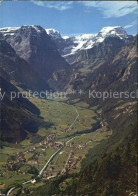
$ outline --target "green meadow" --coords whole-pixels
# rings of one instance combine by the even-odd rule
[[[57,154],[49,165],[46,172],[48,173],[55,174],[63,171],[68,159],[71,152],[73,152],[72,163],[78,160],[76,164],[76,169],[72,169],[68,172],[78,172],[80,168],[81,161],[85,156],[90,148],[92,148],[99,144],[100,142],[108,137],[112,134],[111,131],[107,130],[107,127],[105,126],[93,132],[91,130],[96,122],[101,120],[99,116],[97,116],[97,106],[90,108],[89,109],[89,105],[84,102],[80,102],[80,99],[72,100],[69,104],[66,99],[45,99],[33,98],[29,100],[39,108],[41,118],[52,125],[48,127],[44,127],[40,126],[36,136],[40,136],[44,139],[53,132],[56,136],[54,140],[57,141],[65,142],[74,137],[76,137],[71,141]],[[53,153],[57,151],[58,147],[51,147],[45,148],[45,145],[40,146],[40,142],[31,143],[31,138],[32,140],[34,136],[28,135],[28,137],[19,144],[10,145],[6,145],[2,148],[0,156],[1,157],[0,164],[0,168],[4,175],[0,178],[1,186],[1,190],[6,190],[14,185],[19,184],[31,178],[33,174],[22,174],[15,171],[5,171],[5,167],[8,159],[10,155],[16,155],[16,153],[28,151],[32,146],[36,149],[32,152],[25,153],[24,157],[26,160],[22,169],[29,163],[30,164],[29,160],[32,160],[35,153],[39,153],[38,158],[38,164],[33,165],[40,171],[45,164]],[[30,185],[25,185],[26,188]],[[18,192],[15,189],[14,192]],[[37,184],[41,184],[41,182]]]

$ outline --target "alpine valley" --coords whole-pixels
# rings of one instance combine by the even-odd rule
[[[85,196],[136,196],[137,155],[136,150],[137,108],[136,94],[137,80],[137,36],[128,35],[124,29],[120,26],[110,27],[105,27],[95,34],[84,34],[71,37],[61,35],[60,32],[54,29],[45,29],[37,25],[32,26],[10,27],[0,28],[0,97],[1,101],[0,106],[1,111],[0,128],[0,194],[19,196]],[[31,92],[31,97],[27,95]],[[116,96],[111,96],[114,92]]]

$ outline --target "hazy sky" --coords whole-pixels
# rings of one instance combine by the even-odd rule
[[[137,6],[136,1],[75,1],[77,2],[69,1],[11,1],[2,1],[0,5],[0,27],[15,27],[25,25],[40,25],[44,28],[54,28],[60,31],[62,35],[67,35],[87,33],[96,33],[102,28],[106,26],[120,26],[124,27],[126,31],[130,34],[136,34],[137,28],[136,30],[137,24],[136,18],[137,14]]]

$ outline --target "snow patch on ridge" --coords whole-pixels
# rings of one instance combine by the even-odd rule
[[[45,29],[46,33],[51,36],[52,36],[53,39],[57,39],[62,38],[59,31],[58,31],[54,29]]]
[[[67,39],[73,40],[72,41],[73,44],[69,46],[64,48],[64,55],[71,55],[76,53],[80,51],[81,50],[86,50],[91,48],[95,45],[99,43],[104,41],[105,38],[110,37],[119,37],[121,39],[127,39],[129,36],[123,28],[119,26],[116,26],[112,27],[105,27],[101,29],[101,31],[96,34],[85,34],[77,36],[75,36]]]
[[[0,33],[4,34],[4,36],[11,35],[11,36],[15,34],[13,33],[21,27],[6,27],[4,28],[0,28]]]

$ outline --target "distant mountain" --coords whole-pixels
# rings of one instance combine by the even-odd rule
[[[49,89],[49,87],[47,83],[39,76],[39,74],[34,71],[28,63],[17,55],[14,50],[6,41],[2,40],[0,40],[0,76],[4,78],[8,81],[21,88],[25,90],[35,90],[39,91]]]
[[[130,92],[136,89],[137,73],[137,44],[137,36],[135,36],[132,40],[123,46],[120,51],[116,54],[112,60],[107,63],[105,63],[93,72],[88,75],[86,82],[90,89],[101,90],[109,90],[109,89],[121,91],[130,91]]]
[[[56,47],[62,57],[63,56],[69,63],[73,63],[80,52],[84,50],[90,49],[99,43],[103,42],[105,38],[110,37],[116,37],[122,40],[126,41],[130,40],[133,36],[127,34],[125,30],[121,26],[106,27],[102,28],[97,34],[84,34],[76,36],[71,37],[65,36],[61,36],[60,32],[54,29],[44,29],[39,26],[21,26],[23,27],[9,28],[0,28],[0,37],[7,40],[19,55],[30,63],[37,71],[41,72],[42,76],[46,75],[51,75],[53,71],[61,69],[66,66],[64,60],[60,58],[57,52]],[[48,52],[46,51],[53,51],[55,58],[53,58],[57,60],[57,65],[50,56]],[[46,69],[47,67],[50,73],[50,74],[45,73]],[[49,58],[49,65],[47,61],[48,56]],[[27,53],[25,55],[24,52],[26,49]],[[39,71],[38,68],[38,63],[39,65]],[[35,57],[37,53],[37,58]],[[41,54],[38,53],[41,51]]]
[[[54,72],[50,80],[49,84],[51,84],[51,87],[55,88],[63,88],[67,89],[67,92],[69,92],[73,89],[78,87],[81,84],[83,84],[88,75],[93,72],[97,69],[105,65],[109,65],[117,54],[122,48],[125,44],[124,40],[119,39],[121,38],[115,37],[106,37],[103,42],[99,43],[93,47],[93,48],[81,51],[76,58],[74,63],[71,66],[70,72],[66,69],[59,71]]]
[[[84,50],[79,53],[74,62],[73,67],[75,66],[77,68],[81,68],[81,69],[83,73],[83,69],[87,70],[92,71],[97,68],[104,64],[105,62],[110,63],[113,59],[115,56],[121,49],[125,44],[125,42],[124,40],[119,38],[120,37],[106,37],[103,42],[98,43],[95,45],[90,49]]]
[[[60,53],[64,56],[67,61],[72,63],[79,52],[83,50],[91,49],[91,48],[99,43],[103,42],[105,38],[110,37],[117,37],[125,41],[126,41],[133,37],[132,36],[127,34],[125,30],[121,27],[120,26],[117,26],[113,27],[105,27],[101,29],[101,31],[96,34],[84,34],[72,37],[65,37],[67,36],[61,37],[61,36],[59,32],[54,29],[46,30],[51,37],[55,42],[56,43]]]
[[[54,29],[45,29],[47,34],[51,36],[54,40],[61,39],[62,39],[62,38],[59,31],[58,31]]]
[[[137,37],[134,37],[132,40],[125,44],[125,45],[121,43],[121,41],[117,42],[118,38],[106,38],[103,43],[101,43],[91,49],[90,50],[88,56],[91,59],[86,59],[90,61],[89,62],[93,63],[94,59],[94,54],[96,59],[98,54],[102,55],[102,51],[104,51],[103,56],[104,57],[100,56],[100,57],[96,62],[95,66],[97,65],[97,67],[92,67],[91,66],[92,71],[83,76],[80,73],[79,75],[76,79],[72,80],[71,85],[72,83],[72,88],[79,89],[83,89],[85,93],[85,94],[82,95],[82,99],[86,101],[91,105],[98,104],[101,99],[89,99],[89,90],[104,91],[111,91],[109,90],[116,91],[132,91],[136,89],[137,71],[136,72],[137,66],[137,48],[136,50]],[[110,101],[111,100],[108,100],[108,106]],[[80,64],[78,63],[77,67]],[[114,51],[113,53],[113,49],[114,47]]]
[[[56,45],[58,50],[61,55],[65,54],[64,53],[64,48],[66,48],[67,47],[69,43],[68,44],[68,39],[67,41],[64,39],[62,37],[59,31],[58,31],[54,29],[45,29],[47,34],[49,35]]]
[[[54,71],[67,67],[68,65],[64,59],[60,55],[57,49],[55,44],[52,40],[51,38],[41,26],[23,26],[19,28],[4,28],[0,29],[0,39],[3,39],[7,41],[13,48],[19,56],[28,62],[35,71],[39,73],[42,77],[46,79],[50,78],[50,77]]]

